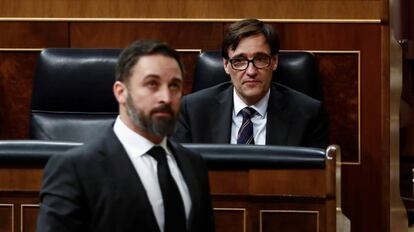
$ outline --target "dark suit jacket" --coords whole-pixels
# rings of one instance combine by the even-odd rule
[[[301,93],[279,84],[273,83],[271,88],[267,112],[266,137],[266,145],[304,146],[326,148],[328,144],[328,129],[327,116],[320,102]],[[232,117],[233,103],[233,86],[231,82],[227,82],[184,96],[181,102],[181,107],[179,121],[173,139],[178,142],[187,143],[219,143],[223,144],[230,143]]]
[[[40,197],[41,202],[38,217],[37,232],[64,232],[69,231],[73,232],[88,231],[127,232],[131,231],[154,232],[159,231],[157,223],[147,195],[136,171],[125,150],[111,128],[101,138],[69,151],[65,154],[56,155],[50,159],[44,171],[44,177]],[[192,207],[189,220],[190,230],[194,232],[206,231],[214,231],[213,216],[209,188],[207,170],[201,156],[184,148],[180,145],[169,141],[168,145],[173,153],[188,187],[192,202]]]

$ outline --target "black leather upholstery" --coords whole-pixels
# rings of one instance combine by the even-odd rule
[[[207,162],[209,169],[236,169],[259,168],[314,168],[323,169],[325,166],[325,150],[314,148],[280,146],[268,146],[246,145],[216,144],[182,144],[187,148],[199,152]]]
[[[112,122],[118,113],[118,105],[111,89],[115,79],[115,64],[122,49],[93,49],[53,48],[43,50],[39,56],[33,89],[30,123],[30,139],[66,141],[82,142],[98,133],[102,127]]]
[[[45,165],[48,160],[52,155],[56,154],[60,154],[67,150],[80,145],[83,143],[75,143],[63,142],[51,141],[29,140],[2,140],[0,143],[0,165]]]
[[[302,168],[325,169],[325,150],[314,148],[271,146],[237,145],[224,144],[222,145],[214,144],[182,144],[187,148],[199,152],[206,161],[209,170],[220,170],[218,169],[235,170],[243,169],[278,168],[293,168],[298,169]],[[50,141],[26,140],[5,140],[0,142],[0,165],[45,165],[48,159],[54,154],[58,155],[69,149],[81,145],[81,143],[73,143]]]
[[[277,68],[273,75],[273,81],[280,83],[314,98],[320,100],[322,98],[320,78],[319,77],[318,68],[313,54],[308,52],[283,51],[279,53],[279,63]],[[223,61],[220,51],[206,51],[201,53],[197,62],[192,91],[197,91],[230,80],[230,77],[224,72]]]

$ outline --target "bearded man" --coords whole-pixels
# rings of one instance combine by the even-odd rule
[[[214,225],[207,171],[204,163],[200,155],[186,149],[167,138],[174,130],[179,110],[183,81],[183,66],[176,51],[163,43],[155,41],[135,41],[120,54],[116,69],[116,80],[113,86],[113,92],[119,104],[119,115],[114,124],[82,146],[52,157],[45,168],[40,197],[40,210],[38,215],[37,232],[122,231],[175,232],[194,231],[201,232],[214,231]]]

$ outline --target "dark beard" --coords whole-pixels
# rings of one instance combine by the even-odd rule
[[[177,115],[173,111],[170,105],[164,104],[154,109],[150,112],[149,116],[145,115],[143,111],[135,108],[130,96],[129,97],[129,93],[126,100],[126,105],[127,113],[130,118],[134,124],[136,126],[146,132],[155,136],[160,137],[168,136],[173,133],[177,119]],[[172,116],[169,118],[163,118],[156,120],[152,119],[152,115],[158,112],[167,112]]]

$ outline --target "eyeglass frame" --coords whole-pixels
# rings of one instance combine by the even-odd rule
[[[272,56],[267,54],[258,54],[260,55],[258,56],[255,56],[251,59],[246,58],[248,57],[240,56],[236,56],[228,59],[229,63],[232,68],[233,69],[237,71],[245,71],[249,66],[251,62],[255,68],[260,69],[268,68],[271,65],[272,61]],[[246,66],[244,69],[240,69],[236,68],[233,66],[233,61],[237,58],[242,58],[246,60],[247,61],[247,65]],[[266,66],[262,67],[257,67],[254,61],[259,58],[259,57],[260,56],[265,57],[268,59],[268,63]]]

